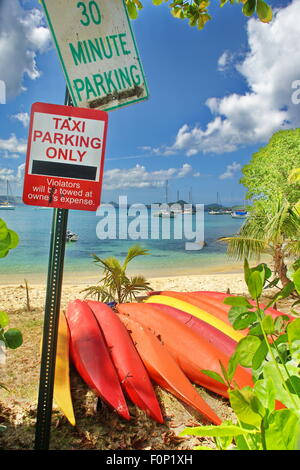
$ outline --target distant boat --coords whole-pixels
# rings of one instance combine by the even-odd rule
[[[16,206],[10,203],[9,200],[9,193],[11,193],[10,184],[9,186],[9,182],[7,179],[6,199],[6,201],[0,201],[0,210],[13,210],[17,207]]]
[[[154,213],[153,215],[157,217],[169,218],[173,218],[177,215],[174,212],[165,210],[161,210],[161,211]]]
[[[234,211],[231,213],[231,217],[236,218],[246,218],[248,216],[248,212],[246,211]]]
[[[67,230],[66,237],[66,241],[69,242],[74,242],[78,241],[79,237],[76,233],[72,232],[69,230]]]

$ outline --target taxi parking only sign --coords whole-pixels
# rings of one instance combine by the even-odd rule
[[[68,87],[74,106],[106,110],[113,110],[148,98],[148,92],[145,79],[124,0],[42,0],[43,5],[51,32],[61,61]]]
[[[66,106],[42,103],[33,103],[31,113],[24,184],[23,200],[25,204],[58,208],[96,211],[100,203],[108,116],[106,112],[97,110],[91,110]]]

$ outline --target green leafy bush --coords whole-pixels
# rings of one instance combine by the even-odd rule
[[[277,300],[287,298],[294,290],[300,294],[300,261],[296,262],[292,281],[282,289],[262,308],[260,301],[264,289],[271,274],[270,269],[263,263],[251,269],[246,259],[244,269],[245,280],[251,297],[254,301],[255,306],[242,296],[225,298],[224,303],[231,306],[229,313],[229,319],[235,330],[242,330],[248,327],[248,334],[238,343],[234,353],[230,359],[227,370],[222,366],[223,377],[214,373],[214,378],[228,385],[230,404],[236,416],[236,422],[224,421],[220,426],[205,426],[185,429],[182,434],[191,434],[199,436],[213,436],[217,449],[260,450],[300,450],[300,318],[281,315],[274,319],[267,311]],[[237,364],[252,369],[254,388],[246,387],[239,389],[232,383]],[[210,371],[202,371],[209,375]]]

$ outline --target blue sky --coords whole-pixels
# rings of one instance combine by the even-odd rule
[[[102,199],[106,201],[117,200],[118,195],[127,195],[129,202],[155,202],[165,199],[165,181],[168,180],[170,201],[176,199],[178,190],[180,198],[188,200],[191,190],[194,204],[216,202],[218,192],[223,204],[241,203],[246,190],[239,182],[242,166],[248,162],[255,151],[266,143],[274,132],[280,129],[299,127],[300,106],[292,102],[292,84],[300,78],[300,29],[298,25],[300,14],[300,0],[287,1],[275,0],[270,2],[275,9],[275,15],[271,25],[263,24],[254,19],[249,20],[242,15],[240,6],[227,5],[220,10],[218,1],[212,1],[213,20],[202,31],[189,27],[186,21],[175,19],[169,13],[167,4],[156,7],[148,0],[144,0],[145,5],[133,27],[150,94],[149,100],[110,112],[105,165],[104,187]],[[7,104],[0,104],[1,125],[0,132],[0,192],[3,192],[5,180],[10,180],[16,194],[22,193],[22,176],[25,158],[28,115],[32,103],[37,101],[64,104],[65,82],[56,51],[52,44],[38,0],[2,0],[0,8],[0,77],[7,85]]]

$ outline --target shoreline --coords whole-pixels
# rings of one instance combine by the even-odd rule
[[[202,266],[193,268],[189,267],[185,268],[179,268],[174,272],[169,269],[136,269],[128,270],[128,274],[131,276],[136,275],[143,275],[147,280],[152,279],[175,278],[189,276],[196,276],[230,274],[243,274],[243,263],[232,263],[232,262],[225,265],[221,264]],[[16,286],[24,283],[24,279],[31,285],[46,285],[47,277],[47,271],[42,272],[32,273],[10,273],[0,274],[0,286]],[[76,272],[65,269],[63,277],[63,285],[72,285],[76,284],[84,285],[88,283],[97,283],[101,276],[101,272],[99,269],[99,275],[95,274],[95,272],[89,271]]]

